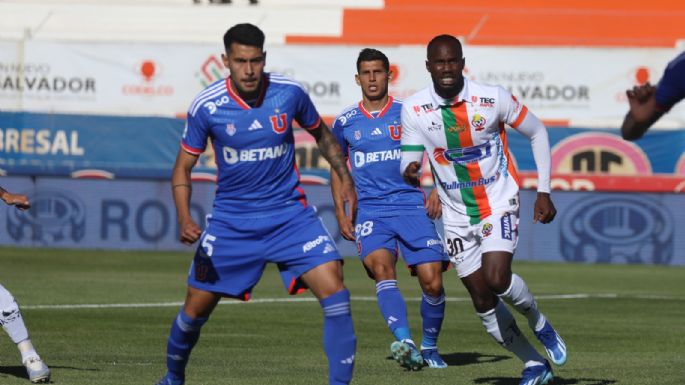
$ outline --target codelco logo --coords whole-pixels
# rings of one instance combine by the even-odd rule
[[[161,66],[156,62],[152,60],[144,60],[136,65],[134,68],[134,72],[140,77],[142,81],[136,84],[126,84],[122,86],[122,92],[124,95],[157,97],[162,96],[170,96],[174,94],[174,87],[170,85],[157,84],[155,79],[161,72]]]

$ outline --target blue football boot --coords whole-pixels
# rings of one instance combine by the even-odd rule
[[[401,366],[406,368],[411,371],[418,371],[424,366],[424,362],[421,354],[413,343],[407,340],[395,341],[391,344],[390,350],[393,357]]]
[[[543,365],[537,365],[525,368],[522,373],[522,378],[519,385],[541,385],[548,384],[553,378],[553,373],[549,363],[546,359]]]
[[[447,363],[442,359],[438,352],[437,348],[424,348],[422,345],[421,354],[426,365],[430,368],[444,368],[448,367]]]
[[[537,338],[544,346],[547,354],[551,360],[556,365],[561,366],[565,364],[567,360],[567,350],[564,341],[554,329],[548,321],[545,321],[543,328],[539,331],[534,332]]]

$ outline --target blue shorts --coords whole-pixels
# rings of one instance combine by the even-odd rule
[[[378,249],[385,248],[397,256],[399,250],[407,265],[411,267],[424,263],[435,262],[442,262],[446,265],[449,261],[444,251],[442,241],[438,234],[432,221],[426,214],[421,212],[408,214],[404,213],[391,216],[382,216],[366,214],[360,210],[357,217],[355,232],[359,257],[363,261],[367,255]]]
[[[195,288],[248,301],[252,289],[260,280],[267,263],[274,263],[278,266],[284,285],[290,294],[297,294],[305,290],[306,286],[300,279],[301,275],[317,266],[333,260],[341,259],[333,240],[312,208],[304,208],[300,210],[290,210],[270,216],[258,218],[248,218],[221,216],[214,215],[208,219],[207,227],[201,236],[189,274],[188,285]]]

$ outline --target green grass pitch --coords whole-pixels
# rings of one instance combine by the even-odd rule
[[[154,384],[165,371],[165,348],[169,327],[185,294],[185,278],[192,252],[178,253],[0,248],[0,282],[16,296],[35,346],[53,370],[53,383],[68,385],[102,385]],[[564,367],[556,368],[554,385],[657,384],[685,384],[685,268],[624,265],[592,265],[516,262],[513,269],[527,281],[541,308],[566,341],[570,359]],[[321,346],[321,310],[309,293],[295,297],[286,296],[275,269],[269,268],[253,293],[253,303],[244,304],[228,301],[218,307],[205,327],[188,365],[187,385],[326,385],[326,359]],[[353,384],[381,385],[426,384],[473,384],[506,385],[517,384],[522,364],[489,338],[484,330],[453,270],[444,274],[448,303],[439,346],[450,368],[407,373],[388,357],[392,338],[376,308],[374,287],[355,258],[348,258],[345,265],[345,281],[352,294],[352,308],[358,342]],[[0,337],[0,385],[28,384],[18,353],[8,337]],[[398,283],[408,303],[411,324],[415,339],[420,341],[419,284],[402,268]],[[516,314],[520,327],[541,351],[525,320]],[[76,307],[74,305],[120,305],[122,306]],[[292,297],[303,301],[283,302]]]

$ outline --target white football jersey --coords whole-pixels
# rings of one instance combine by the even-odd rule
[[[403,161],[422,161],[423,151],[427,152],[438,192],[444,208],[443,219],[450,223],[478,223],[493,213],[500,213],[517,209],[519,185],[517,174],[509,153],[504,125],[507,124],[515,128],[522,122],[528,109],[503,87],[478,83],[464,78],[464,88],[454,100],[445,100],[436,93],[432,85],[416,93],[404,100],[402,112],[402,131],[401,144]]]

